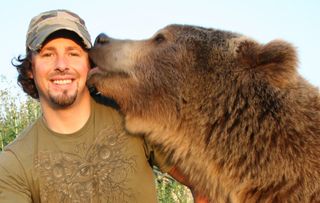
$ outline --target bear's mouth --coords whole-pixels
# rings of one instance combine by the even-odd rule
[[[88,80],[95,77],[108,77],[110,76],[110,72],[105,70],[102,68],[98,66],[94,66],[94,67],[90,69],[87,76],[87,80]]]
[[[106,71],[103,71],[102,68],[98,67],[100,66],[96,66],[91,69],[90,70],[88,74],[89,74],[89,76],[96,74],[102,75],[105,74]]]
[[[123,78],[128,78],[130,77],[128,73],[123,71],[117,70],[105,70],[105,68],[102,68],[98,66],[93,67],[89,72],[88,75],[88,79],[94,76],[95,75],[105,77],[112,77],[119,76]]]

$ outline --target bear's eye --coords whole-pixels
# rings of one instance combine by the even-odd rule
[[[163,43],[161,42],[165,41],[165,38],[163,34],[160,33],[158,34],[154,37],[154,41],[158,44]]]

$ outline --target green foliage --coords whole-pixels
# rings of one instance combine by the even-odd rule
[[[154,171],[156,178],[156,182],[158,197],[159,202],[162,203],[189,203],[193,202],[193,199],[190,190],[185,186],[176,181],[170,176],[166,174],[162,173],[161,173],[155,166]]]
[[[40,109],[38,101],[35,100],[30,97],[21,94],[21,90],[17,85],[13,86],[6,78],[0,75],[0,134],[0,151],[8,144],[15,139],[18,134],[25,128],[38,118],[40,114]],[[193,201],[190,191],[184,186],[180,184],[166,174],[161,173],[160,171],[155,168],[154,170],[156,178],[156,182],[158,194],[158,198],[160,203],[188,203]]]
[[[11,142],[17,135],[20,132],[25,128],[39,116],[40,110],[38,102],[29,97],[26,97],[20,94],[21,90],[20,90],[13,86],[11,82],[7,81],[5,77],[1,76],[0,79],[0,113],[0,151],[5,146]]]

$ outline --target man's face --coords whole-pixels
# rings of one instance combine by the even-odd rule
[[[86,84],[87,74],[90,68],[88,56],[87,52],[82,49],[79,45],[72,40],[65,38],[57,38],[50,41],[42,47],[39,53],[33,55],[32,62],[33,60],[33,71],[32,75],[39,93],[40,102],[45,102],[51,106],[58,107],[66,107],[71,105],[76,101],[82,98],[84,95],[89,94]]]

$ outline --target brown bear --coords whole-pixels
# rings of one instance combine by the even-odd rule
[[[91,70],[88,85],[94,85],[102,94],[115,100],[125,116],[126,128],[133,133],[144,133],[148,140],[159,147],[189,178],[198,191],[206,194],[212,202],[309,202],[320,202],[320,91],[301,77],[297,71],[297,58],[295,48],[290,44],[281,40],[276,40],[263,44],[242,35],[227,31],[184,25],[170,25],[160,30],[150,39],[137,41],[129,40],[116,40],[102,34],[97,37],[95,44],[89,55],[98,67]]]

